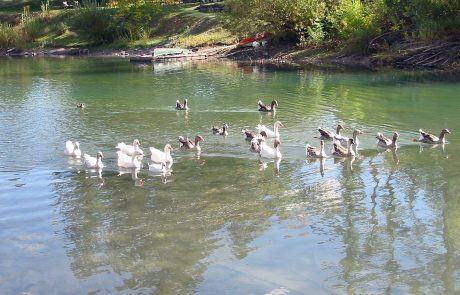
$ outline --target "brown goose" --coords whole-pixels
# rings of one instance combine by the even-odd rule
[[[202,136],[198,135],[197,135],[194,142],[187,137],[188,138],[185,138],[181,136],[179,137],[180,147],[181,150],[200,151],[201,151],[201,147],[199,144],[200,141],[204,141],[204,139]]]
[[[327,156],[324,150],[324,142],[322,139],[320,142],[320,147],[319,149],[308,144],[306,146],[306,152],[307,156],[315,158],[323,158],[327,157]]]
[[[176,100],[176,110],[188,110],[188,101],[186,98],[183,103],[179,103],[181,102],[178,100]]]
[[[275,100],[272,101],[270,106],[265,104],[260,100],[256,103],[258,103],[259,108],[258,110],[262,112],[275,112],[277,107],[278,107],[278,102]]]
[[[318,130],[320,133],[321,134],[319,138],[323,140],[330,140],[334,139],[335,136],[340,136],[341,129],[342,130],[344,130],[344,127],[340,124],[338,124],[336,128],[336,133],[332,132],[321,127],[318,127]]]
[[[250,148],[251,151],[256,153],[260,153],[261,145],[264,144],[267,137],[267,135],[263,130],[261,133],[256,135],[251,141]]]
[[[258,135],[254,132],[247,129],[242,129],[242,133],[244,134],[245,140],[250,141],[255,137]]]
[[[387,148],[395,148],[397,147],[396,142],[399,137],[399,133],[395,132],[394,131],[393,137],[394,138],[390,139],[385,136],[381,133],[379,132],[376,137],[377,141],[377,145],[380,147]]]
[[[333,150],[333,155],[339,157],[348,157],[353,156],[356,154],[355,153],[352,148],[352,147],[354,144],[354,140],[351,138],[349,138],[347,144],[347,148],[346,148],[339,144],[341,143],[335,142],[333,143],[334,151]]]
[[[420,135],[419,139],[414,138],[413,141],[416,142],[420,142],[430,144],[444,144],[445,142],[445,135],[449,133],[450,134],[451,133],[448,129],[444,128],[441,132],[439,138],[431,134],[425,132],[421,129],[419,129]]]
[[[218,134],[224,136],[228,135],[228,125],[225,123],[224,123],[222,128],[216,127],[218,126],[213,126],[212,129],[213,134],[216,135]]]

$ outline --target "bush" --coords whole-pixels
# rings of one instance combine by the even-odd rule
[[[15,29],[15,28],[8,24],[6,24],[0,23],[0,48],[7,48],[14,47],[18,44],[20,39],[18,33]]]
[[[297,40],[308,37],[308,30],[318,32],[317,27],[315,27],[316,23],[324,18],[326,6],[324,1],[318,0],[292,0],[288,1],[282,0],[227,0],[228,13],[230,14],[230,21],[227,26],[229,30],[239,33],[254,33],[264,31],[269,31],[280,36],[295,36]]]
[[[41,25],[40,18],[32,16],[33,15],[23,14],[21,24],[20,26],[22,30],[22,37],[25,42],[34,42],[36,38],[40,36],[42,30],[41,29]]]
[[[136,1],[120,1],[116,2],[112,1],[112,5],[118,5],[118,17],[122,19],[125,37],[127,35],[130,39],[135,40],[149,37],[151,28],[150,25],[154,17],[159,17],[162,13],[161,1],[151,0],[140,0]]]
[[[112,11],[99,6],[96,1],[89,1],[84,3],[83,8],[76,10],[76,11],[70,23],[73,30],[75,30],[81,36],[91,42],[99,44],[112,42],[118,36],[117,27],[111,12]]]

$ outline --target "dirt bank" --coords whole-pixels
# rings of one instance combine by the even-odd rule
[[[288,62],[319,65],[335,65],[372,68],[382,67],[428,69],[460,69],[460,42],[437,42],[423,45],[419,43],[396,50],[389,50],[367,55],[341,53],[332,46],[327,46],[307,48],[300,48],[292,44],[269,44],[255,48],[251,47],[229,48],[212,57],[241,61],[265,63],[271,63]],[[152,55],[154,48],[132,49],[87,48],[57,48],[59,49],[25,51],[12,49],[0,51],[0,56],[80,56],[103,57],[125,57],[148,55]],[[198,48],[199,51],[212,51],[218,47]]]

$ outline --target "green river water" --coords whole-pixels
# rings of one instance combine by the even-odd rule
[[[231,62],[134,64],[122,59],[76,58],[0,59],[0,294],[344,294],[460,294],[460,75],[433,72],[377,71],[246,65]],[[318,125],[332,130],[338,123],[343,124],[348,135],[357,127],[365,133],[360,137],[359,155],[350,159],[327,158],[323,161],[306,159],[305,144],[318,145]],[[250,152],[240,130],[262,124],[272,126],[277,119],[285,125],[280,129],[282,160],[278,162],[261,161],[258,155]],[[143,168],[137,172],[117,169],[116,146],[118,142],[131,143],[137,137],[146,155]],[[101,172],[85,169],[80,161],[64,155],[64,144],[67,139],[79,140],[82,151],[94,156],[98,150],[103,151],[105,167]],[[173,171],[165,176],[148,172],[149,146],[161,148],[168,143],[173,146]],[[420,128],[438,135],[442,128],[450,128],[446,146],[427,146],[412,142]],[[397,151],[383,151],[376,148],[375,133],[382,132],[389,137],[395,130],[401,134]],[[201,155],[179,150],[178,136],[194,137],[198,134],[204,137]],[[259,98],[267,102],[277,98],[280,107],[275,114],[258,113],[256,103]],[[229,124],[229,136],[213,136],[211,126]],[[186,112],[174,110],[175,100],[188,98],[190,110]],[[80,101],[87,105],[83,110],[75,107]],[[326,151],[330,155],[331,143],[326,142]]]

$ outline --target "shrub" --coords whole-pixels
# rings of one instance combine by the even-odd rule
[[[227,25],[228,29],[234,32],[241,33],[253,33],[263,31],[268,31],[281,36],[294,36],[299,40],[303,37],[308,36],[308,31],[313,32],[318,32],[316,25],[317,21],[324,18],[326,6],[324,1],[316,0],[292,0],[288,1],[282,0],[229,0],[227,4],[230,17],[230,21]]]
[[[0,48],[6,48],[15,47],[19,42],[19,37],[18,33],[15,29],[15,28],[8,24],[0,23]]]
[[[112,42],[118,34],[116,25],[110,10],[99,6],[96,1],[88,1],[84,3],[83,8],[77,10],[74,15],[70,23],[71,23],[72,29],[79,33],[79,35],[91,42],[98,43],[105,43]]]

